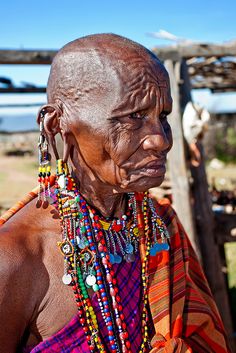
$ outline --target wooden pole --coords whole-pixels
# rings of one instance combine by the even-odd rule
[[[178,216],[184,227],[198,256],[200,257],[200,253],[196,239],[191,203],[190,199],[189,176],[186,163],[183,134],[181,112],[180,105],[179,88],[180,66],[180,62],[174,62],[171,60],[166,60],[164,63],[170,77],[171,94],[173,101],[173,107],[172,112],[169,117],[169,122],[172,128],[173,140],[173,146],[168,156],[168,164],[172,188],[173,202],[174,208],[176,209]]]
[[[201,161],[199,167],[193,167],[190,163],[190,169],[193,182],[192,184],[193,208],[197,239],[200,248],[203,267],[218,308],[225,326],[226,332],[228,333],[230,342],[233,348],[234,344],[233,335],[233,328],[226,282],[224,273],[222,271],[222,266],[220,254],[220,249],[217,244],[214,232],[215,225],[211,202],[206,173],[203,147],[199,141],[197,146],[198,146],[201,156]],[[191,99],[191,88],[188,70],[185,60],[183,60],[181,67],[181,84],[180,88],[181,102],[180,102],[182,113],[186,105]]]
[[[228,295],[227,288],[225,280],[225,276],[222,270],[223,264],[222,266],[220,255],[220,250],[214,235],[214,230],[215,226],[211,200],[210,199],[210,195],[208,191],[208,186],[204,162],[204,157],[202,145],[199,143],[198,147],[201,151],[202,160],[199,167],[191,167],[191,171],[194,182],[193,183],[194,210],[196,222],[196,227],[201,249],[203,267],[218,308],[225,326],[226,331],[228,334],[231,345],[234,345],[232,320]]]

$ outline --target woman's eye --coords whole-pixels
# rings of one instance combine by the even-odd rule
[[[160,120],[166,120],[167,118],[167,114],[165,113],[161,113],[159,117]]]
[[[128,117],[131,119],[143,119],[145,116],[145,114],[140,112],[134,112],[136,113],[131,113]]]

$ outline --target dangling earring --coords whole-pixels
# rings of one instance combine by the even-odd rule
[[[50,183],[51,169],[51,165],[50,161],[51,157],[49,153],[49,148],[44,129],[44,119],[46,112],[44,109],[40,112],[39,125],[40,133],[38,143],[39,160],[38,177],[39,187],[38,198],[36,206],[41,208],[41,204],[45,209],[48,205],[47,196],[50,196]]]

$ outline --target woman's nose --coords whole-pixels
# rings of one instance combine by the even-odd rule
[[[148,134],[143,143],[143,149],[146,150],[165,151],[165,150],[169,151],[172,146],[172,142],[171,131],[165,132],[163,128],[161,127],[162,128],[157,130],[159,131],[155,131],[152,133]]]

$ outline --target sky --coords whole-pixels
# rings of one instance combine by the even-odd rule
[[[202,42],[219,43],[236,39],[236,23],[235,19],[236,7],[236,0],[214,1],[209,0],[189,1],[175,0],[171,1],[145,0],[121,0],[117,1],[99,0],[82,1],[78,0],[44,0],[36,1],[2,0],[1,5],[0,36],[0,49],[58,49],[68,42],[82,36],[94,33],[111,32],[125,36],[142,44],[150,49],[159,45],[170,45],[170,42],[151,37],[146,33],[155,32],[164,29],[178,36]],[[49,66],[19,65],[0,65],[0,76],[9,77],[16,84],[25,81],[40,85],[46,85],[49,72]],[[0,95],[0,103],[15,99],[5,95]]]

